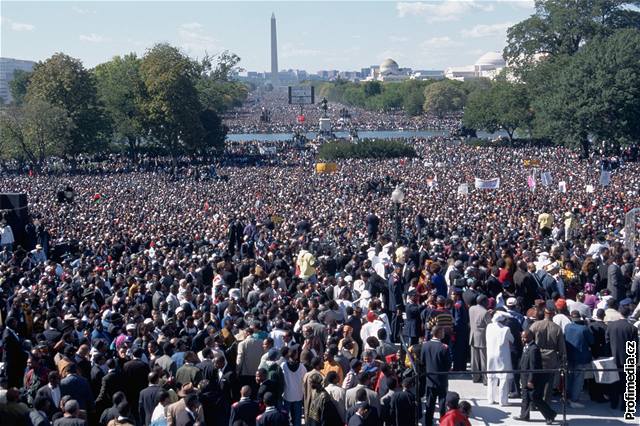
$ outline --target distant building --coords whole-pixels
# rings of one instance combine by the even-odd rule
[[[445,78],[444,70],[413,70],[410,76],[410,79],[419,80],[440,80]]]
[[[400,68],[396,61],[390,58],[387,58],[381,63],[379,67],[373,66],[370,67],[371,72],[365,80],[370,81],[393,82],[400,82],[409,79],[412,71],[410,68]]]
[[[487,78],[494,79],[506,66],[506,62],[499,52],[487,52],[478,59],[474,65],[459,67],[450,67],[445,70],[445,78],[462,81],[483,78]]]
[[[9,58],[0,58],[0,97],[4,103],[9,103],[13,100],[10,92],[9,83],[13,79],[15,70],[21,70],[31,72],[36,63],[32,61]]]

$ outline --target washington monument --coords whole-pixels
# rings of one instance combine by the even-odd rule
[[[276,23],[275,13],[272,13],[271,22],[271,80],[274,87],[278,86],[278,67],[277,46]]]

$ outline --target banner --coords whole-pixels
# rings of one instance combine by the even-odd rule
[[[478,189],[485,189],[489,190],[498,189],[500,185],[500,178],[486,179],[488,180],[477,178],[475,178],[475,188]]]
[[[265,155],[274,155],[278,152],[277,151],[276,147],[267,147],[259,146],[258,149],[260,154]]]
[[[543,172],[541,175],[541,181],[542,185],[546,187],[551,185],[552,184],[552,180],[551,173],[547,171],[548,172]]]
[[[629,211],[625,214],[624,235],[624,247],[628,249],[632,257],[636,255],[635,251],[636,235],[636,224],[637,214],[640,210],[640,209],[636,208]]]
[[[602,170],[601,171],[599,182],[601,186],[608,186],[610,182],[611,173],[610,171]]]
[[[594,188],[593,185],[586,185],[586,192],[588,193],[592,193],[594,192]]]
[[[560,192],[565,193],[567,192],[567,188],[566,183],[565,181],[560,181],[558,185],[558,188]]]
[[[460,184],[457,191],[458,195],[467,195],[468,193],[468,184],[464,183],[462,184]]]
[[[540,161],[536,159],[523,159],[522,161],[525,168],[535,167],[539,167],[540,165]]]
[[[315,168],[317,173],[331,173],[336,172],[338,167],[336,163],[317,163]]]

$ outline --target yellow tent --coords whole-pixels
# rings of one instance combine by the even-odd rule
[[[316,163],[316,172],[319,173],[333,173],[337,171],[338,167],[336,163]]]

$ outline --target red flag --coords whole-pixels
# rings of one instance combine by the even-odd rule
[[[210,206],[209,205],[208,201],[205,201],[204,206],[204,211],[207,212],[208,212]]]

